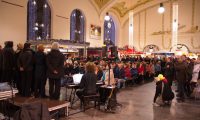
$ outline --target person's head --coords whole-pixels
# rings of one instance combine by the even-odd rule
[[[95,72],[95,68],[96,68],[94,63],[92,62],[88,62],[87,61],[86,66],[85,68],[87,73],[94,73]]]
[[[166,62],[170,62],[172,60],[170,58],[166,58]]]
[[[43,44],[39,44],[37,48],[37,49],[39,52],[43,52],[44,50],[44,45]]]
[[[18,50],[22,50],[23,48],[23,44],[19,43],[18,45],[17,43],[17,48]]]
[[[6,48],[12,48],[13,46],[13,41],[7,41],[4,43],[5,47]]]
[[[59,43],[57,42],[53,42],[52,45],[51,49],[54,50],[59,50]]]
[[[24,48],[23,49],[25,50],[30,49],[31,44],[29,43],[24,43]]]
[[[183,59],[180,57],[178,57],[177,60],[179,63],[183,62]]]
[[[99,64],[98,66],[97,64],[96,69],[97,71],[101,71],[102,70]]]
[[[134,63],[136,62],[132,63],[132,68],[136,68],[136,63]]]

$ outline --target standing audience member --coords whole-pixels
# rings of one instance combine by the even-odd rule
[[[64,75],[64,61],[65,57],[64,56],[59,50],[59,44],[56,42],[55,41],[52,45],[51,51],[47,54],[47,61],[46,59],[47,65],[47,75],[49,79],[49,91],[50,99],[57,99],[55,100],[59,99],[60,95],[61,83],[61,77],[65,76]]]
[[[21,81],[21,77],[20,70],[17,64],[19,63],[17,63],[20,53],[21,55],[21,53],[23,49],[23,44],[20,44],[20,42],[17,46],[17,50],[15,52],[15,71],[14,80],[16,83],[17,88],[19,92],[20,95],[22,93],[21,90],[22,92],[21,88],[22,90]]]
[[[2,60],[2,80],[3,82],[7,82],[11,83],[13,79],[14,75],[14,69],[15,65],[14,56],[13,43],[12,41],[9,41],[5,42],[5,47],[3,48],[2,55],[3,59]]]
[[[82,77],[80,84],[80,90],[77,91],[76,94],[81,101],[83,100],[83,96],[86,95],[91,95],[96,94],[96,87],[97,77],[95,73],[95,68],[96,68],[94,63],[90,62],[89,61],[86,65],[86,72]]]
[[[18,66],[20,70],[21,74],[21,87],[22,91],[21,91],[22,96],[29,97],[31,96],[31,87],[33,75],[33,53],[31,49],[30,50],[30,45],[32,44],[28,43],[25,43],[24,46],[23,50],[20,54],[18,60]]]
[[[181,102],[184,102],[185,97],[184,96],[185,92],[184,88],[187,80],[187,65],[183,60],[181,56],[179,59],[178,57],[178,62],[175,64],[176,78],[178,82],[178,93],[177,98],[178,96],[177,100]]]
[[[3,57],[2,53],[3,49],[2,51],[2,46],[0,44],[0,83],[3,82],[2,79],[2,67]]]
[[[161,68],[160,61],[156,62],[156,63],[154,67],[155,67],[155,75],[158,76],[161,72]]]
[[[194,68],[193,70],[191,83],[194,85],[198,82],[199,75],[200,69],[200,58],[197,58],[199,59],[195,61]]]
[[[44,46],[41,44],[39,44],[37,50],[37,51],[34,56],[35,64],[35,71],[34,75],[35,81],[34,80],[35,84],[34,82],[35,86],[34,93],[35,97],[42,97],[42,98],[46,97],[45,92],[45,87],[47,78],[46,75],[46,68],[47,70],[46,63],[46,54],[44,52]]]
[[[164,70],[165,68],[164,73],[164,75],[168,81],[169,86],[170,86],[171,88],[172,84],[174,77],[174,68],[172,63],[171,62],[170,58],[166,58],[166,64]]]

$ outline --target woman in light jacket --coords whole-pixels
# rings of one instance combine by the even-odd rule
[[[115,85],[115,81],[114,77],[113,68],[112,68],[107,64],[106,63],[104,73],[102,78],[102,82],[103,80],[105,84],[108,85]],[[110,83],[109,80],[109,78],[110,79]],[[108,72],[110,71],[110,73]],[[109,77],[110,74],[110,78]],[[110,67],[110,70],[109,69]]]

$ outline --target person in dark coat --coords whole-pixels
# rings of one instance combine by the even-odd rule
[[[164,75],[168,81],[169,86],[170,86],[171,88],[174,77],[174,67],[170,59],[171,58],[166,58],[166,64],[164,68],[165,70],[164,71]]]
[[[50,99],[57,99],[55,100],[59,99],[60,95],[61,81],[61,77],[65,76],[64,75],[64,62],[65,58],[63,54],[59,51],[59,44],[56,42],[55,41],[52,45],[51,51],[47,54],[46,62],[47,64],[47,76],[49,79],[49,91]]]
[[[33,75],[33,54],[31,48],[30,50],[30,45],[32,44],[28,43],[25,43],[24,46],[23,50],[20,54],[18,60],[18,66],[20,70],[21,74],[21,82],[22,96],[29,97],[31,96],[31,87]]]
[[[2,55],[3,58],[2,61],[3,59],[2,64],[2,82],[7,82],[11,83],[13,79],[15,63],[14,58],[13,42],[12,41],[8,41],[6,42],[5,43],[5,47],[3,48]]]
[[[79,86],[80,90],[76,92],[76,94],[81,101],[82,101],[83,94],[84,95],[91,95],[96,94],[96,87],[97,77],[95,73],[95,68],[96,68],[94,63],[90,62],[89,61],[86,65],[86,73],[83,75]]]
[[[177,96],[178,97],[177,100],[181,101],[179,102],[184,102],[184,95],[185,91],[184,89],[187,79],[187,64],[184,62],[183,62],[182,58],[178,58],[178,61],[175,65],[176,77],[178,84],[178,92],[179,92]]]
[[[19,56],[21,53],[23,49],[23,44],[18,44],[17,46],[17,50],[15,52],[15,71],[14,80],[16,84],[16,86],[19,92],[20,95],[21,93],[22,90],[21,89],[21,79],[20,70],[17,64],[17,63]]]
[[[2,46],[0,44],[0,83],[3,82],[2,79],[2,67],[3,59],[2,50]]]
[[[35,78],[34,76],[35,80],[35,97],[42,97],[42,98],[46,97],[45,92],[45,87],[47,78],[46,75],[46,68],[47,70],[46,63],[46,54],[44,52],[44,47],[41,43],[40,45],[39,43],[37,51],[34,56],[35,64],[35,73],[34,71]]]

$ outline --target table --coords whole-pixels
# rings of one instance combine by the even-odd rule
[[[0,91],[0,100],[6,100],[11,98],[15,96],[16,93],[18,93],[18,90],[17,89],[13,89],[13,92],[12,90],[6,91]]]

